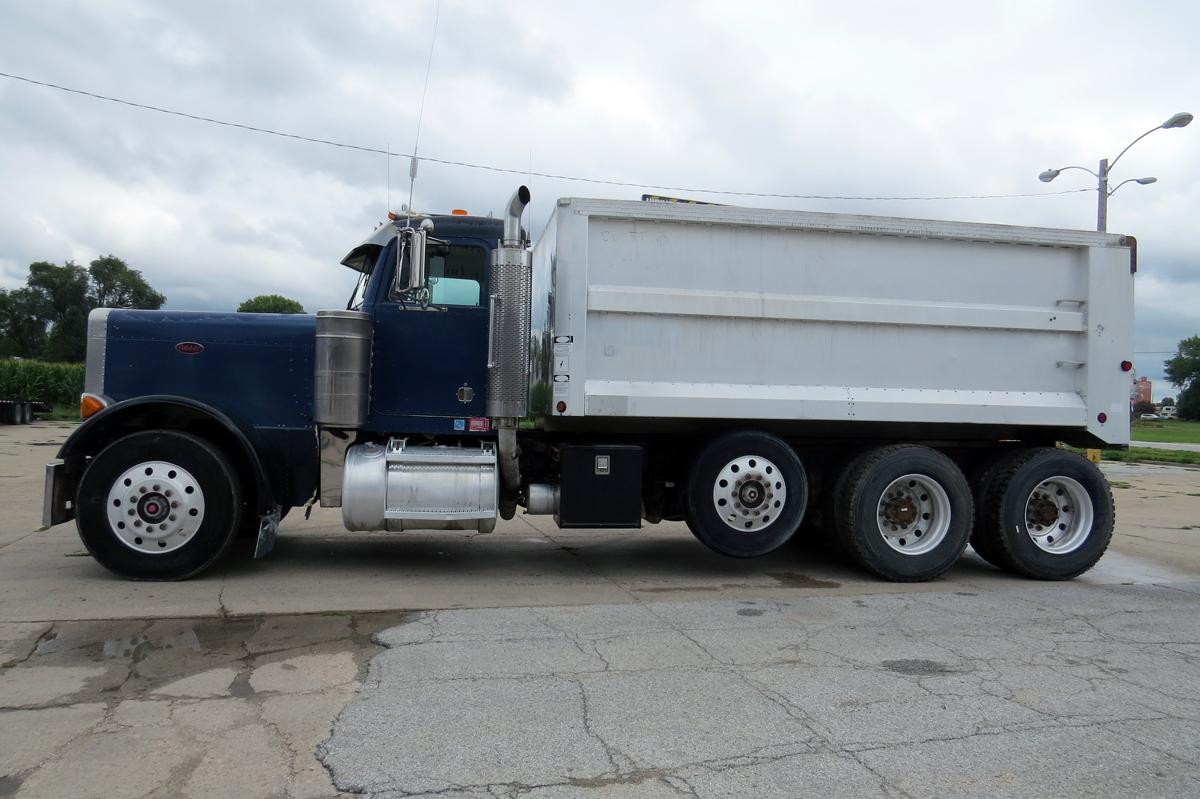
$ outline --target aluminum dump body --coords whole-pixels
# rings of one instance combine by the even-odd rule
[[[1131,374],[1121,368],[1132,357],[1135,244],[1131,237],[1103,233],[880,217],[668,203],[561,199],[534,251],[532,412],[546,414],[545,424],[565,426],[572,420],[622,417],[939,425],[950,431],[996,435],[1033,429],[1068,440],[1127,444]]]

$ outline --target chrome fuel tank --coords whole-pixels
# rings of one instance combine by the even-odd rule
[[[347,451],[342,490],[342,512],[344,527],[354,531],[384,530],[457,529],[490,532],[495,528],[498,504],[497,462],[492,442],[483,442],[482,447],[411,446],[403,439],[392,439],[385,445],[371,442],[352,446]]]

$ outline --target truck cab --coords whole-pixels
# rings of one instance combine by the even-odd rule
[[[490,278],[489,265],[503,227],[501,220],[463,215],[434,215],[390,220],[343,258],[342,264],[359,273],[358,285],[348,309],[369,314],[374,333],[371,363],[369,411],[361,429],[383,433],[399,431],[431,434],[468,432],[466,420],[485,416]],[[410,277],[404,270],[411,265],[411,243],[404,231],[414,232],[421,220],[428,220],[425,273],[428,295],[409,289]]]

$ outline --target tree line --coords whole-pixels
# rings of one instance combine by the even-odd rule
[[[0,359],[13,357],[51,361],[78,362],[83,360],[86,352],[87,318],[91,310],[102,307],[113,308],[158,310],[168,299],[149,284],[140,271],[131,267],[122,259],[111,254],[92,260],[86,268],[70,260],[61,265],[49,262],[31,263],[24,287],[8,290],[0,289]],[[304,308],[296,301],[276,294],[252,297],[240,304],[237,311],[265,313],[305,313]]]

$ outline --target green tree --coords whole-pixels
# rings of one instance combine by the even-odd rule
[[[1189,387],[1180,392],[1177,402],[1177,414],[1181,419],[1190,420],[1200,420],[1200,381],[1193,380]]]
[[[1164,363],[1165,373],[1168,380],[1181,389],[1177,400],[1178,416],[1184,419],[1200,420],[1200,365],[1200,335],[1183,339],[1179,342],[1176,354]]]
[[[1184,387],[1190,384],[1200,371],[1200,335],[1182,339],[1177,346],[1177,351],[1175,355],[1164,363],[1166,378],[1176,386]]]
[[[0,357],[33,357],[42,352],[46,339],[46,329],[38,296],[27,287],[8,291],[0,290]]]
[[[27,286],[37,296],[37,305],[42,311],[42,319],[49,329],[46,341],[41,352],[33,355],[55,361],[79,361],[83,359],[86,345],[86,320],[91,308],[87,270],[69,260],[62,266],[47,262],[36,262],[30,265]]]
[[[1143,414],[1149,414],[1156,413],[1157,409],[1155,405],[1151,402],[1142,401],[1143,402],[1136,402],[1133,408],[1133,412],[1138,415]]]
[[[95,259],[87,269],[69,261],[61,266],[50,262],[36,262],[30,265],[25,288],[0,292],[0,340],[3,354],[63,361],[81,361],[85,355],[87,316],[96,307],[158,309],[165,303],[165,297],[150,286],[138,270],[131,269],[122,259],[110,255]]]
[[[305,309],[298,301],[276,294],[267,294],[254,297],[246,300],[239,305],[237,312],[295,314],[305,314]]]
[[[1164,407],[1174,407],[1176,403],[1175,398],[1167,396],[1169,397],[1164,397],[1160,404]]]
[[[158,310],[167,299],[160,293],[154,290],[143,278],[140,271],[131,268],[121,259],[110,254],[92,261],[88,270],[92,287],[92,295],[95,307],[128,308]]]

